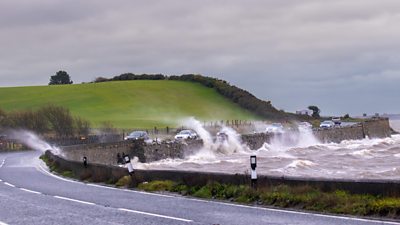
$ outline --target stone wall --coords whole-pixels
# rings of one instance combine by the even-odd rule
[[[368,136],[370,138],[383,138],[388,137],[390,136],[392,132],[390,127],[389,120],[388,118],[381,118],[377,119],[371,119],[366,121],[361,124],[363,124],[364,132],[365,136]]]
[[[346,127],[341,127],[329,129],[322,129],[314,130],[314,132],[313,132],[317,139],[324,143],[326,143],[333,142],[338,143],[344,140],[348,140],[352,139],[353,140],[362,139],[366,136],[364,136],[363,128],[362,124],[355,124],[357,125]]]
[[[89,162],[97,163],[107,165],[117,165],[117,154],[122,155],[122,153],[128,154],[131,158],[136,157],[138,158],[140,162],[150,162],[168,158],[182,158],[199,150],[203,144],[201,140],[193,140],[188,142],[168,142],[147,144],[142,141],[124,141],[104,144],[96,144],[78,145],[62,147],[62,152],[64,157],[70,160],[77,161],[82,161],[83,156],[86,156]]]
[[[254,150],[258,149],[262,147],[264,143],[269,143],[273,135],[274,134],[266,133],[257,133],[253,134],[249,134],[243,135],[241,136],[242,140],[243,143],[247,145],[250,149]]]
[[[64,156],[68,159],[76,161],[81,161],[83,156],[87,157],[89,161],[107,165],[115,165],[117,161],[117,154],[127,153],[132,157],[138,157],[140,162],[150,162],[168,158],[182,158],[199,150],[202,146],[202,141],[198,140],[193,140],[186,142],[167,142],[147,144],[142,141],[125,141],[109,143],[96,144],[78,145],[63,147]],[[371,138],[381,138],[390,136],[391,132],[388,119],[372,119],[353,126],[328,129],[318,129],[313,131],[316,137],[323,142],[340,142],[344,140],[355,139],[362,139],[367,136]],[[262,133],[242,135],[242,142],[254,150],[261,148],[265,142],[269,143],[274,134]]]

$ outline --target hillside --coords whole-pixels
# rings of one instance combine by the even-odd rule
[[[105,121],[110,121],[118,128],[131,128],[161,126],[175,126],[178,120],[185,117],[193,116],[201,120],[228,120],[237,119],[248,120],[258,118],[254,114],[241,108],[216,92],[214,89],[208,88],[196,83],[180,81],[162,80],[138,80],[134,81],[119,81],[100,83],[23,87],[0,88],[0,108],[7,111],[25,109],[35,109],[48,103],[68,107],[74,115],[78,115],[91,121],[94,126],[98,126]]]

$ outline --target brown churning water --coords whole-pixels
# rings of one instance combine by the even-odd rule
[[[328,178],[363,179],[377,179],[400,180],[400,135],[393,135],[389,138],[379,139],[347,140],[340,143],[320,143],[313,137],[312,132],[300,129],[300,132],[285,133],[284,137],[273,141],[269,144],[265,143],[263,147],[257,150],[250,150],[244,146],[238,151],[218,151],[214,144],[214,149],[203,149],[198,154],[191,156],[186,159],[168,159],[156,162],[145,164],[137,164],[138,168],[155,169],[188,170],[233,173],[250,173],[250,167],[249,159],[252,154],[257,154],[257,171],[259,174],[283,176],[317,177]],[[391,126],[396,130],[400,131],[400,120],[396,121],[391,121]]]

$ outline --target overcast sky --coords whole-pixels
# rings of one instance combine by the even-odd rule
[[[47,85],[49,77],[59,70],[67,70],[75,83],[88,82],[99,76],[110,77],[126,72],[175,74],[196,73],[220,78],[251,92],[261,99],[270,100],[277,108],[292,112],[312,104],[320,107],[323,115],[342,114],[360,115],[364,112],[371,113],[377,112],[400,113],[400,0],[337,0],[333,1],[273,0],[254,1],[180,0],[139,1],[77,0],[0,0],[0,86],[16,86]]]

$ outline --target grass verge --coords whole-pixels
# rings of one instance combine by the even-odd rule
[[[168,191],[201,198],[225,200],[242,203],[249,203],[268,206],[273,206],[285,208],[290,208],[315,211],[327,213],[344,214],[364,216],[384,217],[394,219],[400,219],[400,198],[353,194],[341,190],[337,190],[332,192],[325,192],[309,186],[290,187],[285,185],[281,185],[269,188],[265,188],[256,190],[244,185],[231,185],[212,182],[204,186],[199,186],[191,187],[170,181],[151,181],[153,182],[143,183],[138,186],[139,189],[147,191]]]
[[[293,187],[285,185],[274,186],[267,188],[261,188],[256,190],[244,185],[238,185],[222,184],[215,182],[211,182],[203,186],[190,186],[168,180],[162,181],[155,181],[140,183],[137,188],[146,191],[151,192],[166,191],[180,194],[186,196],[192,196],[200,198],[224,200],[241,203],[280,207],[314,211],[329,213],[363,216],[383,217],[393,219],[400,219],[400,197],[387,197],[362,194],[352,194],[342,190],[338,190],[331,192],[325,192],[310,186],[301,186]],[[79,177],[71,171],[59,168],[56,163],[43,154],[40,158],[47,164],[51,171],[54,171],[63,176],[84,180],[90,180],[90,175]],[[116,181],[111,180],[103,181],[109,184],[113,184],[117,187],[128,187],[132,186],[132,180],[130,176],[125,176]]]

